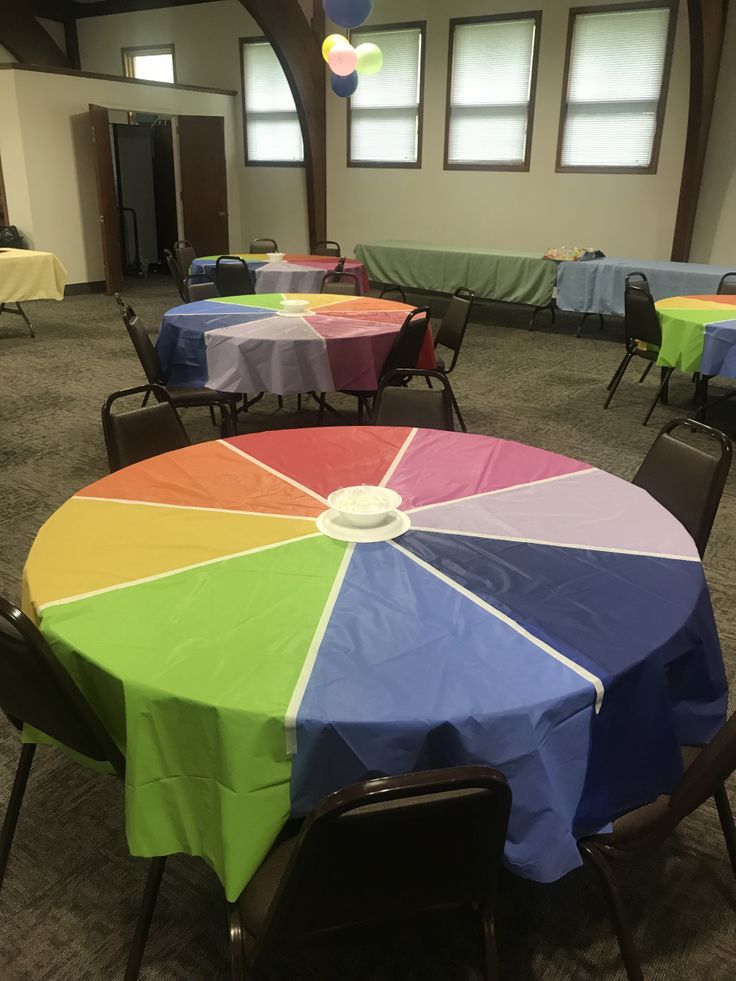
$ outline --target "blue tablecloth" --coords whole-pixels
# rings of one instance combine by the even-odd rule
[[[691,263],[663,262],[613,257],[599,260],[560,263],[557,279],[557,304],[560,309],[574,312],[624,316],[624,293],[626,276],[632,272],[643,272],[647,277],[655,300],[680,295],[715,294],[722,277],[734,268]]]

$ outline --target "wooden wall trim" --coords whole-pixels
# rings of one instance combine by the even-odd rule
[[[689,114],[682,179],[671,256],[673,261],[689,261],[703,176],[724,42],[729,0],[688,0],[688,9],[690,29],[690,93]]]
[[[299,5],[291,0],[240,0],[273,46],[291,87],[301,122],[305,151],[310,247],[326,239],[326,89],[325,68],[321,53],[322,38],[313,31],[312,26]]]
[[[130,78],[120,75],[87,72],[69,68],[58,68],[47,66],[16,63],[0,63],[0,71],[7,70],[27,71],[70,76],[82,78],[95,79],[120,83],[126,85],[142,86],[142,85],[168,89],[180,90],[235,97],[238,93],[234,90],[213,88],[176,83],[177,84]]]
[[[18,61],[27,64],[61,67],[68,67],[69,63],[66,56],[50,35],[35,18],[31,8],[21,9],[23,5],[14,0],[0,0],[0,44],[4,45]]]

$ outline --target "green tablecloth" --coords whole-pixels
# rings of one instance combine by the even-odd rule
[[[452,294],[460,286],[469,287],[483,298],[540,306],[544,306],[551,301],[556,281],[557,267],[555,262],[544,259],[541,253],[519,252],[400,241],[385,241],[358,245],[355,254],[365,266],[371,279],[378,282],[399,284],[406,287]]]

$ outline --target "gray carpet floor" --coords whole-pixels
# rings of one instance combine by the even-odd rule
[[[0,977],[5,981],[95,981],[120,978],[144,879],[146,864],[129,856],[124,839],[122,795],[115,781],[87,773],[44,748],[37,755],[0,903]],[[86,296],[53,303],[27,304],[39,336],[31,341],[16,318],[0,317],[0,592],[18,602],[23,562],[39,526],[70,494],[107,472],[98,414],[105,395],[143,380],[111,298]],[[649,428],[640,425],[655,382],[653,376],[641,387],[633,370],[607,413],[601,409],[606,384],[621,355],[620,325],[611,320],[602,332],[590,321],[584,338],[575,339],[576,318],[564,317],[553,331],[542,313],[536,333],[527,332],[528,311],[497,305],[478,305],[454,382],[470,431],[516,439],[579,458],[629,479],[662,422],[689,411],[692,386],[683,375],[673,379],[670,407],[659,407]],[[724,850],[714,806],[707,804],[650,860],[620,875],[649,981],[730,981],[736,973],[736,888]],[[625,978],[601,897],[590,876],[581,870],[548,887],[510,879],[505,883],[498,930],[504,977],[516,981],[615,981]],[[310,951],[273,969],[277,981],[478,981],[480,950],[474,924],[453,917],[430,930],[400,932]],[[224,903],[217,880],[202,862],[178,855],[169,861],[144,965],[143,980],[226,979]],[[736,618],[732,561],[736,536],[736,470],[729,481],[705,562],[730,679],[736,667]],[[130,282],[126,291],[153,330],[164,310],[178,302],[169,281]],[[293,399],[279,412],[274,398],[266,398],[247,418],[248,430],[316,424],[316,410],[296,411]],[[0,722],[0,808],[4,808],[17,757],[16,733]],[[184,419],[194,440],[216,436],[206,412],[188,411]],[[734,433],[736,405],[728,404],[711,421]],[[441,315],[444,300],[429,297],[433,312]]]

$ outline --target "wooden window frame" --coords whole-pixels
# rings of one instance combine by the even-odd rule
[[[542,20],[542,10],[455,18],[450,20],[449,45],[447,71],[444,167],[445,171],[477,171],[528,172],[530,168],[538,73]],[[513,21],[532,19],[535,23],[535,33],[530,82],[530,95],[528,105],[528,122],[524,158],[522,162],[517,164],[499,163],[450,163],[449,158],[450,127],[452,107],[452,75],[454,62],[455,31],[457,26]]]
[[[381,169],[422,169],[423,156],[425,85],[426,50],[427,34],[427,20],[376,25],[365,25],[350,31],[350,41],[357,35],[368,32],[375,33],[415,29],[420,30],[421,40],[418,116],[417,160],[413,162],[373,161],[352,161],[352,99],[347,99],[347,167],[352,168]]]
[[[569,15],[556,162],[556,173],[629,174],[652,175],[657,173],[668,96],[679,7],[679,0],[640,0],[634,3],[616,3],[597,6],[571,7]],[[563,143],[568,113],[568,93],[575,20],[578,15],[585,14],[620,12],[633,12],[667,7],[670,12],[662,82],[658,104],[655,132],[650,163],[647,167],[591,166],[571,166],[562,164]]]
[[[274,167],[297,168],[303,169],[306,165],[306,144],[301,117],[297,108],[297,117],[302,134],[303,146],[303,161],[254,161],[249,159],[247,132],[246,90],[245,71],[245,62],[244,51],[247,44],[270,43],[264,35],[254,37],[239,37],[241,109],[242,114],[243,134],[244,161],[245,167]]]
[[[137,79],[133,72],[133,65],[135,56],[147,54],[170,54],[172,59],[172,66],[174,79],[173,83],[161,82],[157,82],[157,84],[177,84],[177,75],[175,45],[171,43],[169,44],[155,44],[127,47],[121,48],[121,53],[123,69],[123,73],[126,78],[139,81],[150,81],[152,80]]]

